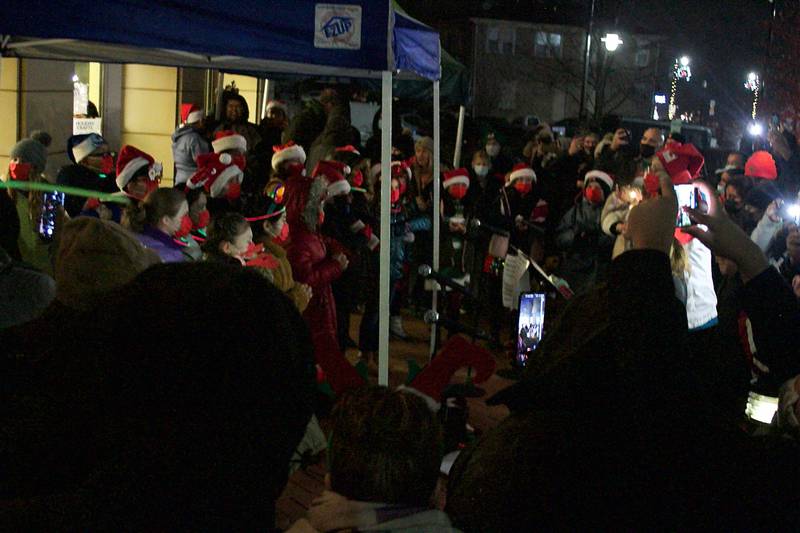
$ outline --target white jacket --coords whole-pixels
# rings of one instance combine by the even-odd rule
[[[612,253],[612,260],[627,249],[627,239],[621,235],[615,235],[612,231],[613,226],[619,222],[626,223],[629,211],[630,204],[618,198],[617,194],[612,193],[606,201],[601,214],[601,223],[602,231],[608,235],[616,237]]]
[[[683,282],[686,288],[685,298],[688,326],[690,331],[699,327],[718,317],[717,310],[717,299],[712,276],[712,255],[710,250],[697,239],[693,239],[683,247],[688,255],[690,267],[688,271],[683,274]]]

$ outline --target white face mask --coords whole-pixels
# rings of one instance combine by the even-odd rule
[[[489,170],[489,166],[487,165],[473,165],[473,169],[478,177],[483,177],[487,176]]]
[[[493,144],[487,144],[485,148],[487,153],[490,157],[495,157],[499,154],[500,150],[500,145],[496,143],[491,143]]]

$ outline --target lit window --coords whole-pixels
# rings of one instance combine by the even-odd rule
[[[534,53],[535,57],[547,58],[552,57],[561,58],[561,52],[562,36],[557,33],[550,33],[537,31],[535,34],[535,42]]]
[[[492,26],[487,29],[486,49],[487,53],[498,54],[513,55],[515,51],[515,41],[516,35],[515,28],[511,27],[504,27]]]

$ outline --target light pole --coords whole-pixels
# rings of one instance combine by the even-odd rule
[[[690,60],[688,56],[684,56],[675,59],[671,86],[670,99],[668,111],[668,116],[669,120],[673,120],[677,111],[676,100],[678,81],[682,79],[688,82],[691,78]]]
[[[582,121],[585,119],[585,115],[586,93],[588,85],[589,69],[591,46],[591,37],[593,29],[595,5],[595,0],[591,0],[590,9],[590,14],[587,27],[587,31],[585,43],[584,68],[580,99],[579,116],[579,120]]]

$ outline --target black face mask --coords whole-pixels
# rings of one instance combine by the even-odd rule
[[[732,215],[738,214],[741,209],[733,200],[726,200],[724,204],[725,211],[729,214]]]
[[[640,146],[640,154],[643,158],[647,159],[652,157],[656,153],[656,148],[650,145],[641,143]]]

